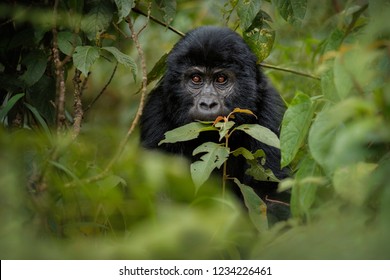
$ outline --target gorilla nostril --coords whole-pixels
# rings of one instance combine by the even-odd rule
[[[201,109],[206,110],[210,110],[218,106],[218,103],[216,102],[207,103],[205,102],[201,102],[199,105]]]
[[[209,105],[209,109],[213,109],[213,108],[218,106],[218,103],[217,102],[213,102]]]

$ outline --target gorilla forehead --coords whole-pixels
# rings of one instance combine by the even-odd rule
[[[190,66],[203,66],[209,68],[221,67],[232,68],[239,68],[235,70],[241,71],[244,69],[255,68],[257,59],[248,46],[238,34],[228,28],[221,27],[205,26],[193,30],[186,34],[187,35],[177,43],[168,58],[168,69],[175,71],[183,71]]]

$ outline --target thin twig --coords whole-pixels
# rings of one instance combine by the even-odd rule
[[[150,19],[155,22],[159,24],[160,25],[167,27],[167,28],[180,36],[185,36],[185,33],[182,32],[178,30],[166,23],[150,15],[149,14]],[[148,14],[147,14],[136,7],[131,10],[134,12],[140,14],[146,17],[148,17],[149,11]]]
[[[265,68],[273,69],[286,72],[291,73],[302,76],[307,77],[318,80],[321,80],[321,78],[317,76],[310,74],[302,72],[295,70],[290,69],[277,66],[268,64],[266,63],[260,63],[261,66]]]
[[[87,107],[84,111],[85,114],[95,103],[102,95],[105,91],[109,85],[112,81],[113,78],[115,74],[117,69],[118,64],[117,62],[110,77],[108,81],[99,93]]]

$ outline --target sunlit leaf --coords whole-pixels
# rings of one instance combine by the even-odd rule
[[[164,143],[173,143],[187,141],[195,139],[199,136],[200,132],[207,131],[216,130],[216,128],[210,125],[205,124],[198,122],[194,122],[190,123],[172,130],[165,133],[165,139],[161,140],[159,144],[160,145]]]
[[[257,117],[251,110],[247,109],[236,108],[229,114],[229,118],[233,117],[235,115],[233,114],[239,113],[252,115],[257,118]]]
[[[211,174],[214,169],[220,168],[227,159],[229,155],[230,149],[228,148],[212,142],[208,142],[203,144],[194,150],[193,153],[194,156],[200,154],[205,153],[200,159],[200,160],[195,162],[191,164],[191,175],[194,183],[198,188],[205,183]]]
[[[252,137],[261,142],[268,145],[273,147],[280,148],[280,142],[278,136],[269,129],[265,127],[261,126],[257,124],[244,124],[239,126],[235,129],[243,131]]]
[[[314,112],[314,107],[310,97],[300,92],[298,92],[294,98],[286,111],[283,119],[280,137],[281,147],[281,166],[284,167],[288,165],[293,160],[302,144],[306,138],[309,127],[311,123]]]

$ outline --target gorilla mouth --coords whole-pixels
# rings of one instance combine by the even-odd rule
[[[194,121],[214,121],[217,117],[222,116],[226,116],[230,113],[226,110],[210,111],[212,110],[206,111],[207,110],[201,111],[194,109],[196,108],[191,108],[189,112],[189,117]]]

